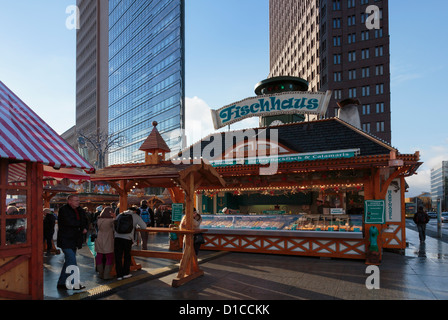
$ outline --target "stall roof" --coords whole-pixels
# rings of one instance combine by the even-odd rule
[[[333,150],[358,149],[360,150],[359,156],[367,156],[388,154],[392,151],[398,151],[390,145],[390,144],[337,118],[331,118],[329,119],[287,124],[265,128],[257,128],[253,129],[257,136],[266,130],[266,138],[270,140],[270,133],[268,129],[274,129],[278,130],[278,142],[284,146],[298,153],[308,153],[329,151]],[[183,150],[181,157],[186,158],[197,158],[202,157],[206,158],[207,153],[200,155],[193,153],[200,150],[202,152],[209,144],[214,142],[214,138],[221,134],[222,141],[221,145],[223,155],[227,146],[225,141],[227,132],[220,132],[209,135],[193,145]],[[229,132],[237,137],[249,138],[236,134],[244,131],[244,130]],[[201,148],[196,147],[200,142]],[[234,141],[235,145],[241,141]],[[217,156],[215,149],[215,156]]]
[[[57,168],[79,168],[90,172],[94,171],[94,167],[83,158],[61,137],[5,85],[0,80],[0,158],[5,158],[9,159],[44,163],[42,164]]]
[[[195,181],[202,179],[201,185],[225,185],[224,181],[213,167],[204,163],[198,164],[174,164],[170,161],[165,161],[160,164],[143,164],[145,163],[114,165],[101,169],[91,176],[92,181],[116,182],[124,179],[145,182],[149,186],[171,188],[176,186],[177,180],[182,179],[190,173],[194,173],[195,177]]]

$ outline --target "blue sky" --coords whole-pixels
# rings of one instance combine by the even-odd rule
[[[402,153],[421,152],[423,164],[417,175],[407,180],[411,188],[407,196],[413,196],[429,189],[430,169],[448,158],[448,103],[446,98],[448,66],[448,0],[429,0],[424,2],[415,0],[390,0],[390,13],[392,100],[392,145]],[[269,47],[268,0],[228,0],[224,1],[202,0],[186,0],[186,71],[187,127],[201,128],[201,132],[190,137],[193,142],[213,131],[209,111],[254,95],[253,89],[256,83],[266,78],[269,72]],[[66,29],[67,7],[76,4],[76,0],[0,0],[0,79],[51,126],[60,134],[75,124],[75,31]],[[256,126],[256,122],[252,119],[231,127]]]

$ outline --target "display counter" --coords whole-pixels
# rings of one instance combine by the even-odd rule
[[[202,215],[203,220],[201,227],[209,229],[209,233],[218,234],[232,234],[282,236],[292,236],[334,238],[363,239],[362,224],[362,216],[358,216],[340,215],[336,216],[332,215],[307,215],[302,215]]]
[[[202,221],[201,228],[209,229],[205,236],[206,242],[201,248],[212,250],[223,250],[241,252],[255,252],[315,256],[341,257],[365,259],[365,246],[362,215],[317,215],[303,214],[301,215],[202,215]]]

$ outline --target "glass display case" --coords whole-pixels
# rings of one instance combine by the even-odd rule
[[[363,224],[361,215],[311,215],[305,214],[303,215],[202,215],[202,220],[201,228],[208,229],[208,233],[231,234],[263,234],[270,235],[309,236],[326,234],[328,236],[339,234],[343,237],[349,234],[354,235],[358,238],[363,232]]]

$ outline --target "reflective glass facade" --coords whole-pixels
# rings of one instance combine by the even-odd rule
[[[448,210],[447,201],[448,203],[448,161],[442,161],[441,165],[431,170],[431,196],[433,207],[435,208],[437,204],[437,199],[441,199],[442,210],[444,211]]]
[[[181,129],[185,129],[184,100],[185,93],[184,79],[184,5],[182,0],[109,0],[109,135],[120,135],[120,145],[111,148],[109,155],[109,165],[124,163],[144,161],[144,153],[138,150],[153,128],[152,121],[158,121],[157,128],[173,153],[178,151],[182,148]]]

